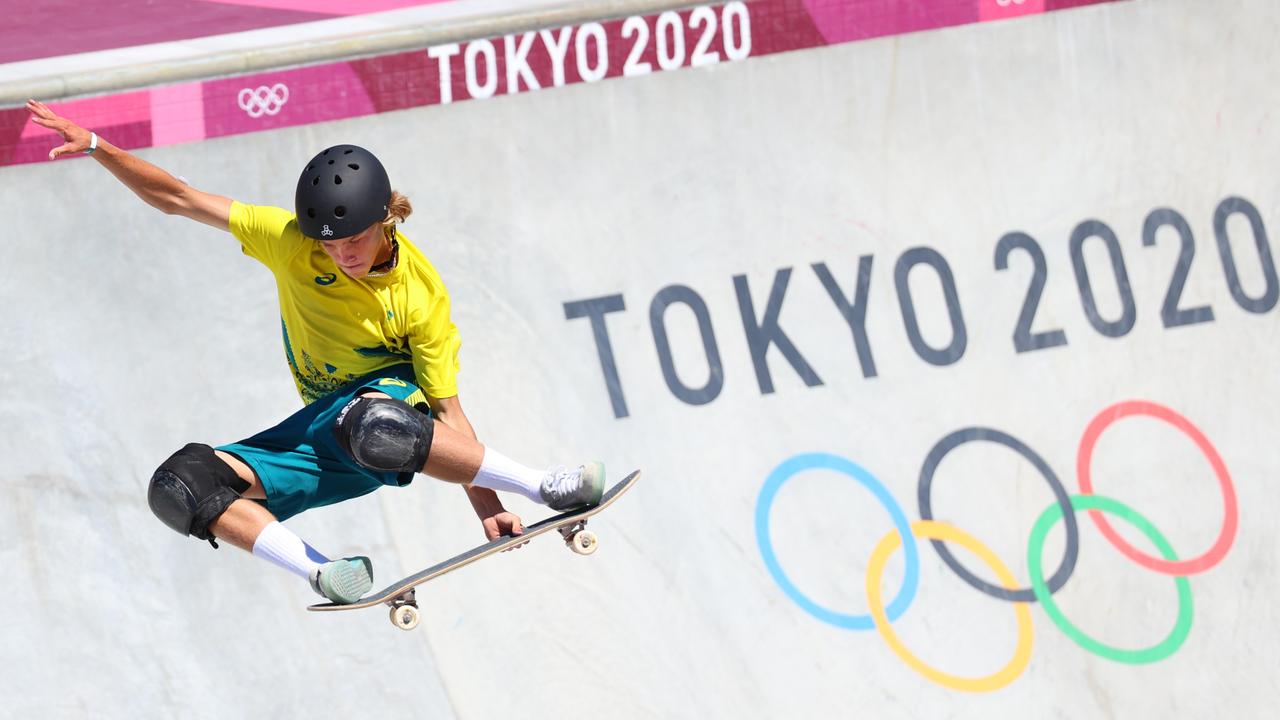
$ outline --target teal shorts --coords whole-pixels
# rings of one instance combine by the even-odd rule
[[[430,415],[426,395],[416,384],[412,365],[404,364],[384,369],[361,378],[305,407],[276,426],[242,441],[215,448],[238,457],[254,471],[266,494],[266,508],[282,521],[306,510],[365,495],[385,485],[405,486],[413,479],[414,473],[379,472],[362,467],[338,445],[334,432],[335,421],[344,406],[358,395],[370,391],[377,391],[405,402]]]

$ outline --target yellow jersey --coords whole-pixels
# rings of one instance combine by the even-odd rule
[[[398,262],[386,275],[356,279],[344,275],[319,244],[300,233],[295,214],[281,208],[232,203],[228,230],[241,242],[243,253],[262,262],[276,277],[286,356],[300,395],[306,405],[365,375],[397,364],[412,363],[418,386],[431,398],[456,397],[460,335],[450,316],[450,300],[445,285],[430,261],[397,230]]]

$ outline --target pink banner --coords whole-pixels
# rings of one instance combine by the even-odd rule
[[[688,10],[516,34],[363,59],[186,84],[52,104],[55,111],[91,128],[120,147],[133,149],[333,120],[406,108],[484,99],[618,77],[633,77],[744,60],[759,56],[970,23],[996,20],[1118,0],[760,0],[709,5]],[[0,166],[42,161],[54,143],[51,135],[29,122],[24,108],[0,110]]]

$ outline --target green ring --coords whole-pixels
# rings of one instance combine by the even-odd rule
[[[1046,537],[1050,528],[1063,517],[1063,509],[1056,502],[1041,514],[1031,530],[1028,551],[1028,569],[1031,587],[1039,603],[1062,632],[1083,648],[1101,657],[1130,664],[1144,664],[1162,660],[1177,651],[1189,634],[1192,623],[1193,604],[1189,582],[1185,576],[1174,577],[1179,599],[1179,612],[1174,628],[1162,642],[1149,648],[1133,650],[1111,647],[1088,636],[1069,621],[1056,604],[1044,579],[1041,558]],[[1093,495],[1074,495],[1069,499],[1074,510],[1098,510],[1115,516],[1126,521],[1138,529],[1152,541],[1166,560],[1175,561],[1177,557],[1171,545],[1150,521],[1128,506],[1108,497]]]

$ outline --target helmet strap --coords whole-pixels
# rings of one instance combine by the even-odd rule
[[[391,254],[388,260],[371,268],[367,276],[374,277],[382,276],[391,272],[398,265],[398,253],[399,245],[393,234],[387,233],[383,238],[389,240],[391,248]],[[393,228],[390,233],[395,233]]]

